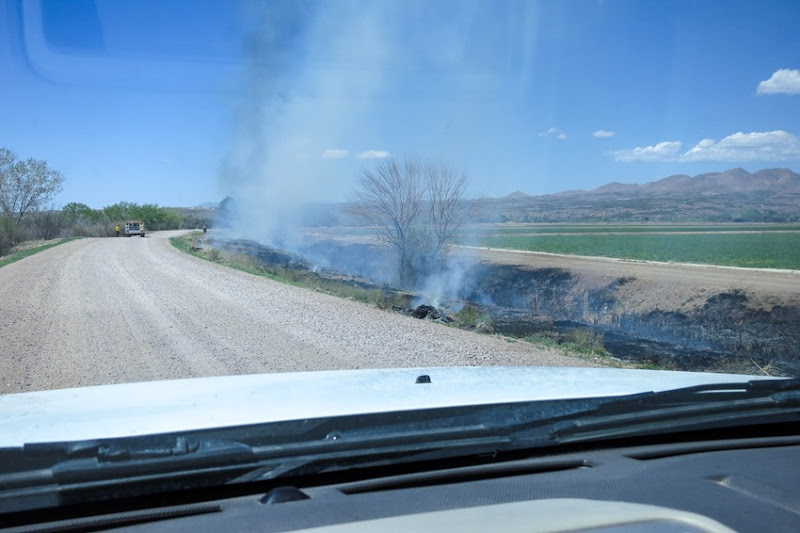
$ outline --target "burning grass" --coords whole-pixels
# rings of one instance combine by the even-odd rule
[[[177,249],[200,258],[253,274],[338,297],[354,300],[382,309],[390,310],[414,316],[412,304],[419,295],[408,292],[374,287],[360,286],[345,278],[337,279],[306,269],[267,263],[257,257],[240,252],[229,253],[223,249],[212,247],[211,242],[197,231],[186,235],[169,239]],[[566,354],[610,366],[632,366],[612,358],[605,350],[597,346],[598,338],[586,339],[579,332],[574,337],[565,341],[561,336],[531,336],[521,339],[541,346],[558,348]],[[495,327],[495,317],[484,307],[467,303],[456,313],[450,316],[452,320],[439,321],[450,326],[485,334],[497,334]],[[515,336],[507,336],[510,343],[521,340]]]
[[[210,246],[210,241],[199,232],[193,232],[182,236],[170,238],[171,242],[177,249],[203,259],[274,280],[338,297],[359,301],[382,309],[407,308],[410,304],[413,295],[403,292],[360,286],[343,277],[324,276],[314,271],[266,263],[251,255],[241,252],[230,252]]]

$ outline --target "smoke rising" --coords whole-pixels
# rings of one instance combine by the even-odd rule
[[[361,122],[369,95],[380,86],[381,76],[380,62],[385,46],[377,33],[381,25],[375,9],[344,2],[317,3],[271,2],[245,4],[244,16],[253,22],[244,46],[246,58],[239,100],[235,103],[233,142],[221,171],[223,193],[237,199],[237,212],[233,224],[238,234],[276,245],[290,243],[296,238],[294,230],[301,220],[302,206],[310,201],[335,200],[341,174],[332,173],[327,154],[342,155],[341,146],[348,143],[353,125]],[[342,61],[354,57],[358,63],[351,67]]]
[[[476,134],[456,127],[464,117],[474,117],[477,98],[492,89],[505,65],[494,61],[508,44],[502,37],[504,28],[480,23],[490,19],[481,14],[498,8],[494,2],[340,1],[244,2],[241,12],[249,30],[243,46],[245,59],[233,112],[230,149],[220,168],[221,194],[237,199],[231,223],[235,235],[290,251],[308,252],[310,246],[303,228],[312,203],[344,201],[360,168],[377,159],[412,153],[443,156],[461,169],[459,154],[470,149],[465,136]],[[466,278],[461,269],[442,268],[449,280],[433,279],[422,284],[438,294],[448,293]],[[327,266],[339,262],[324,253],[312,258]],[[385,266],[377,266],[370,277],[385,281]],[[365,263],[350,265],[353,272],[367,274],[370,267]]]

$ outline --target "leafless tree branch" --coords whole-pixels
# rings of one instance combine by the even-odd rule
[[[439,160],[432,159],[420,160],[411,158],[398,163],[395,159],[382,160],[372,169],[363,169],[356,181],[356,190],[350,195],[349,212],[368,222],[384,242],[394,247],[398,253],[398,271],[400,283],[405,285],[413,281],[440,260],[445,246],[475,213],[476,203],[466,199],[468,181],[465,173],[455,171]]]

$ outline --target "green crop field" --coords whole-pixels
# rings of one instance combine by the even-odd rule
[[[599,234],[585,235],[586,231],[577,231],[571,234],[562,227],[559,231],[541,235],[533,234],[530,227],[525,234],[484,234],[477,243],[460,240],[466,244],[477,244],[490,247],[577,255],[610,257],[637,260],[708,264],[760,268],[800,269],[800,231],[773,233],[733,233],[702,228],[703,233],[655,234],[633,231],[623,234]],[[741,226],[740,231],[752,230]]]
[[[513,225],[495,224],[479,226],[477,230],[487,234],[500,235],[530,234],[573,233],[643,233],[726,232],[736,233],[741,232],[800,232],[800,224],[639,224],[525,224]],[[460,233],[475,231],[473,227]]]

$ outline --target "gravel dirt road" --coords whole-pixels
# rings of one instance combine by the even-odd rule
[[[72,241],[0,268],[0,393],[6,393],[127,382],[222,375],[313,370],[456,365],[533,365],[588,366],[586,361],[524,343],[464,331],[379,310],[369,306],[272,281],[189,256],[173,248],[167,239],[181,232],[159,232],[143,238],[97,238]]]

